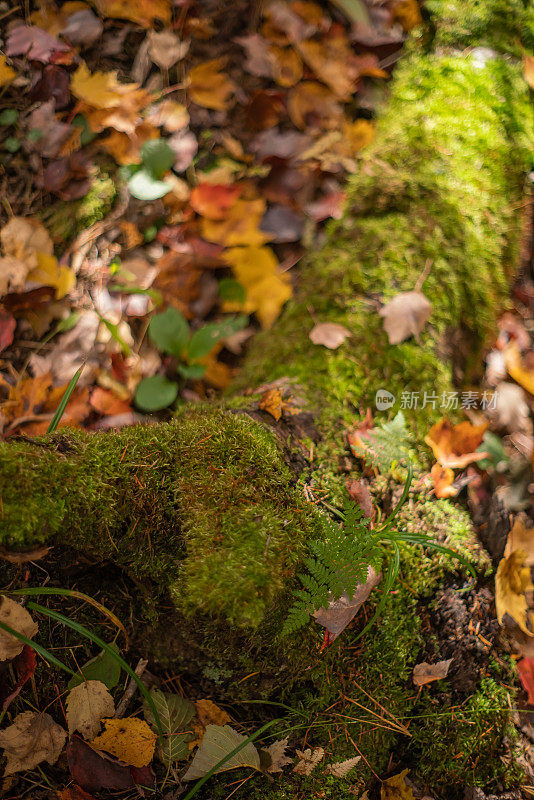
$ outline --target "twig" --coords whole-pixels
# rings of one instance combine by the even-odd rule
[[[116,709],[114,717],[119,718],[123,717],[126,710],[137,688],[137,684],[133,678],[131,678],[123,696]],[[139,679],[147,667],[148,660],[141,658],[138,663],[134,671]]]

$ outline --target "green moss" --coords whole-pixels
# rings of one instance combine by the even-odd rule
[[[85,196],[78,200],[70,202],[56,202],[43,216],[43,221],[55,241],[59,243],[70,240],[92,225],[104,219],[110,213],[117,196],[117,188],[113,180],[107,173],[99,172],[92,182],[88,192]]]
[[[531,4],[522,0],[428,0],[425,6],[431,17],[436,19],[438,30],[434,46],[470,47],[485,46],[507,54],[514,53],[521,56],[523,46],[534,50],[534,11]]]

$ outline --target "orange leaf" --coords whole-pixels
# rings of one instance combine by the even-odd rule
[[[226,59],[213,59],[198,65],[190,70],[187,80],[188,91],[191,98],[196,104],[206,108],[218,110],[225,110],[228,106],[230,98],[234,91],[234,85],[227,75],[221,71]]]
[[[467,421],[452,426],[448,419],[444,418],[433,426],[425,438],[425,442],[430,446],[437,460],[443,467],[462,468],[473,462],[475,462],[487,457],[487,453],[475,452],[481,442],[489,424],[473,425]]]
[[[531,88],[534,88],[534,56],[530,56],[526,55],[523,61],[523,75],[525,80]]]
[[[527,701],[529,705],[534,705],[534,659],[530,658],[524,658],[517,662],[517,666],[519,677],[523,687],[528,695]]]
[[[114,18],[125,19],[137,23],[143,27],[147,28],[151,28],[157,19],[168,25],[171,23],[171,0],[137,0],[137,2],[131,2],[131,0],[93,0],[96,7],[99,12],[104,18],[109,17]]]
[[[534,370],[526,368],[523,363],[518,345],[516,341],[512,340],[504,352],[505,362],[507,370],[510,376],[525,389],[530,393],[534,395]]]
[[[202,236],[208,241],[224,245],[228,247],[242,245],[257,246],[262,245],[270,239],[271,235],[260,230],[259,226],[265,211],[265,201],[260,198],[252,200],[237,199],[222,219],[211,219],[205,216],[202,220]]]
[[[190,203],[193,209],[202,216],[212,220],[223,220],[231,207],[237,199],[241,190],[240,186],[235,186],[219,184],[201,183],[191,191]]]
[[[441,499],[442,498],[453,497],[457,495],[458,491],[453,485],[454,477],[454,471],[449,467],[445,468],[437,463],[433,465],[430,473],[434,485],[434,489],[436,497]]]
[[[125,413],[131,410],[129,402],[123,399],[118,397],[110,391],[96,386],[91,395],[90,401],[90,406],[100,414],[105,415],[112,415]]]

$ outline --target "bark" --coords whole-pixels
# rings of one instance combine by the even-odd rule
[[[234,390],[288,377],[306,413],[274,426],[253,399],[235,397],[224,404],[184,409],[170,425],[142,426],[108,434],[62,433],[36,441],[17,440],[0,444],[1,509],[0,544],[9,549],[28,549],[49,541],[82,549],[99,559],[110,560],[150,587],[156,599],[171,594],[174,611],[159,616],[148,634],[152,653],[176,667],[196,665],[228,695],[286,696],[303,672],[323,699],[332,691],[327,674],[340,650],[319,659],[312,630],[280,644],[276,638],[305,543],[318,530],[317,511],[304,497],[298,474],[338,500],[345,478],[340,465],[346,457],[344,427],[371,404],[378,388],[388,388],[400,400],[403,391],[451,392],[455,378],[469,381],[507,294],[520,249],[522,189],[533,118],[517,61],[496,52],[515,53],[519,36],[532,36],[532,13],[519,2],[507,3],[506,27],[500,24],[501,2],[454,4],[432,0],[435,46],[428,55],[417,40],[397,70],[375,142],[351,180],[345,218],[331,227],[320,251],[309,257],[299,277],[300,288],[277,326],[257,337]],[[370,686],[381,687],[376,664],[388,656],[389,696],[393,707],[405,702],[404,681],[421,645],[417,601],[437,588],[445,570],[442,561],[405,552],[403,578],[412,587],[391,600],[379,634],[368,643],[361,667]],[[430,324],[419,340],[389,346],[375,302],[414,288],[424,270],[429,271],[422,290],[434,305]],[[465,514],[448,502],[415,496],[405,523],[468,541],[473,535]],[[336,352],[312,344],[307,336],[315,321],[340,323],[352,330],[353,336]],[[435,413],[426,409],[406,413],[415,438],[420,440]],[[367,744],[385,763],[393,734],[378,732]],[[495,52],[462,52],[472,30],[470,45],[496,47]],[[310,437],[318,440],[313,464],[305,460]],[[242,686],[239,677],[254,673],[255,677]],[[310,432],[309,413],[316,427]]]

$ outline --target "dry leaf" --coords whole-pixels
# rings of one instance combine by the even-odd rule
[[[187,87],[190,97],[196,104],[209,109],[224,110],[228,107],[230,98],[234,91],[234,85],[225,73],[221,71],[225,64],[225,59],[212,59],[191,69],[187,78]]]
[[[210,770],[223,758],[234,750],[237,746],[245,741],[247,737],[238,733],[230,727],[209,724],[201,743],[189,768],[183,776],[183,780],[193,780],[203,777]],[[260,770],[260,759],[258,751],[250,741],[238,752],[217,769],[214,774],[232,769],[244,767]]]
[[[527,701],[529,705],[534,705],[534,658],[523,658],[517,662],[517,668],[519,677],[522,685],[528,696]]]
[[[422,686],[432,682],[446,677],[453,659],[451,659],[440,661],[434,664],[430,664],[426,662],[421,663],[416,665],[413,670],[413,681],[416,686]]]
[[[525,593],[534,590],[534,586],[531,576],[531,568],[526,565],[527,553],[523,550],[515,550],[507,555],[505,550],[505,555],[499,564],[495,580],[496,592],[495,600],[498,620],[502,626],[505,615],[508,614],[519,626],[523,632],[530,636],[534,636],[534,614],[528,606]]]
[[[135,767],[144,767],[150,763],[154,754],[157,736],[145,721],[135,717],[129,717],[121,719],[102,719],[105,727],[104,732],[90,742],[91,747],[97,750],[102,750],[114,756],[120,760]]]
[[[293,405],[291,396],[286,399],[283,398],[282,390],[276,388],[272,388],[265,391],[260,398],[258,405],[260,409],[265,411],[271,415],[278,422],[283,415],[291,415],[299,413],[299,409]]]
[[[204,183],[200,183],[191,191],[190,202],[192,207],[198,214],[211,220],[224,220],[227,216],[230,209],[237,200],[241,192],[241,187],[235,185]]]
[[[308,335],[310,339],[314,344],[326,346],[329,349],[336,349],[344,342],[346,338],[351,336],[351,332],[342,325],[335,323],[317,323]]]
[[[405,778],[409,771],[407,768],[400,773],[384,781],[383,781],[381,789],[381,800],[415,800],[412,790],[406,783]]]
[[[170,30],[164,30],[160,32],[152,31],[148,34],[149,45],[148,50],[151,59],[157,66],[164,70],[168,70],[181,59],[183,59],[189,50],[190,43],[182,40]]]
[[[300,759],[294,767],[293,770],[296,774],[307,776],[311,774],[316,765],[324,758],[324,749],[321,747],[317,747],[312,749],[309,748],[304,751],[296,750],[296,756]]]
[[[290,90],[287,101],[288,112],[291,119],[297,128],[304,130],[308,128],[317,128],[326,129],[339,128],[344,117],[338,100],[332,92],[321,84],[311,81],[302,81]]]
[[[508,373],[513,379],[531,394],[534,395],[534,370],[530,369],[524,365],[518,345],[516,341],[512,340],[504,352],[505,362]]]
[[[321,608],[313,612],[316,622],[326,628],[330,635],[330,641],[334,640],[349,624],[380,581],[381,575],[376,573],[372,567],[368,566],[366,583],[360,583],[351,599],[345,591],[337,601],[331,598],[327,608]]]
[[[106,686],[98,680],[90,680],[79,684],[70,691],[67,697],[66,704],[67,709],[66,714],[69,732],[72,736],[75,731],[79,731],[85,739],[92,739],[98,734],[101,728],[101,718],[112,716],[115,712],[114,701]]]
[[[27,276],[27,280],[48,286],[53,286],[56,290],[55,295],[56,299],[60,299],[68,294],[74,286],[76,281],[74,273],[70,268],[59,264],[55,256],[37,252],[36,256],[37,260],[37,267],[30,271]]]
[[[0,748],[3,748],[7,761],[4,775],[7,776],[25,770],[29,770],[46,760],[51,766],[57,761],[65,743],[67,732],[61,727],[47,714],[28,711],[17,715],[11,725],[0,732]]]
[[[270,764],[266,769],[267,772],[272,774],[281,773],[283,767],[293,763],[293,759],[285,755],[288,744],[288,736],[283,739],[274,741],[268,748],[263,748],[264,752],[268,753],[271,759]]]
[[[232,720],[231,719],[227,712],[208,699],[201,699],[195,702],[197,715],[201,724],[205,727],[209,724],[213,724],[223,726]]]
[[[358,764],[361,759],[361,756],[357,756],[341,762],[334,763],[327,765],[326,770],[327,773],[339,778],[343,778],[347,776],[350,771]]]
[[[481,443],[488,424],[474,425],[467,421],[453,425],[444,417],[432,427],[425,439],[426,444],[430,446],[438,462],[444,467],[463,468],[469,464],[487,457],[487,452],[475,452]]]
[[[260,229],[260,224],[265,212],[266,204],[262,197],[251,200],[237,199],[229,206],[226,214],[220,219],[215,219],[204,216],[202,220],[202,235],[207,241],[217,243],[228,247],[246,245],[252,247],[260,247],[272,237]]]
[[[285,88],[291,87],[298,83],[302,78],[303,74],[303,63],[298,53],[291,48],[282,48],[273,45],[269,49],[268,56],[271,66],[271,70],[272,76],[276,83]]]
[[[94,4],[101,15],[105,18],[114,18],[125,19],[136,23],[146,28],[152,28],[156,20],[159,20],[167,25],[171,24],[171,0],[139,0],[133,4],[130,0],[93,0]]]
[[[0,54],[0,88],[8,84],[15,78],[16,74],[15,70],[7,64],[6,57],[2,54]]]
[[[18,603],[6,596],[2,596],[0,602],[0,621],[28,638],[32,638],[38,631],[38,625],[32,618],[26,609]],[[24,647],[24,643],[6,631],[0,629],[0,661],[4,661],[12,659],[21,653]]]
[[[379,314],[384,320],[383,324],[389,340],[390,344],[397,344],[413,336],[417,337],[423,329],[432,311],[432,306],[425,296],[421,292],[413,291],[399,293],[390,301],[380,309]]]
[[[352,52],[347,39],[342,35],[327,37],[322,41],[311,39],[299,43],[298,49],[306,64],[312,69],[319,80],[329,86],[336,96],[346,101],[353,95],[356,88],[357,76],[357,71],[352,65]]]
[[[436,462],[431,469],[430,474],[433,482],[435,494],[437,498],[455,497],[458,493],[457,488],[453,486],[454,478],[454,473],[451,467],[444,467]]]
[[[172,100],[167,99],[152,107],[147,117],[147,122],[156,127],[163,127],[171,133],[185,129],[189,122],[189,113],[184,105]]]

